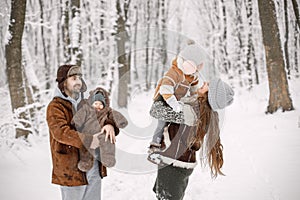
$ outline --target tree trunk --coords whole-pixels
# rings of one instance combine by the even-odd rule
[[[72,19],[71,26],[72,24],[72,30],[71,35],[72,35],[71,39],[72,45],[72,64],[77,64],[75,65],[81,66],[82,60],[81,40],[81,32],[80,13],[80,0],[71,0]]]
[[[50,89],[50,68],[48,64],[47,51],[46,45],[45,42],[46,39],[44,33],[44,22],[45,24],[44,16],[44,12],[43,7],[44,9],[43,1],[41,0],[39,0],[40,12],[40,22],[42,23],[41,28],[41,36],[43,52],[44,64],[46,75],[45,73],[46,81],[46,89]]]
[[[56,45],[56,50],[55,50],[57,57],[56,55],[57,60],[57,64],[60,65],[61,63],[61,50],[62,46],[61,43],[62,37],[60,37],[60,35],[62,31],[61,27],[62,27],[60,23],[57,23],[56,28],[57,30],[57,34],[56,38],[57,36]],[[63,5],[62,0],[60,0],[59,3],[60,8],[58,13],[57,16],[57,21],[61,21],[61,17],[59,16],[62,16],[63,10]]]
[[[222,57],[222,68],[224,68],[226,74],[229,74],[231,66],[230,65],[230,60],[229,62],[228,58],[227,45],[228,47],[227,40],[227,18],[226,9],[226,5],[224,0],[221,0],[222,16],[222,24],[224,25],[220,27],[224,30],[221,31],[223,32],[221,37],[220,38],[220,49]]]
[[[71,55],[70,40],[69,23],[69,4],[70,4],[69,0],[64,0],[62,12],[62,19],[63,17],[62,24],[62,30],[63,48],[63,59],[64,63],[70,63],[71,59]]]
[[[275,4],[273,0],[260,0],[258,2],[260,18],[262,28],[263,40],[265,50],[267,70],[268,75],[270,96],[269,97],[269,104],[267,109],[267,113],[272,113],[276,112],[280,108],[282,108],[282,111],[288,111],[293,109],[292,101],[289,94],[288,85],[284,64],[283,54],[281,46],[278,25],[276,18]]]
[[[156,42],[156,45],[159,49],[159,60],[161,60],[160,56],[162,52],[164,52],[160,45],[161,38],[161,34],[160,23],[159,25],[161,15],[160,14],[161,7],[160,2],[160,0],[157,0],[156,3],[156,11],[155,28],[155,36],[156,40],[153,42]],[[161,67],[161,63],[156,61],[152,63],[155,63],[154,76],[154,83],[157,83],[159,79],[159,71]],[[157,50],[153,49],[153,52]],[[154,53],[153,55],[153,60],[154,58]]]
[[[299,76],[299,69],[298,64],[299,62],[298,57],[298,53],[300,46],[299,47],[300,41],[299,42],[300,38],[300,29],[296,27],[298,26],[297,25],[295,21],[295,30],[296,36],[294,40],[294,45],[295,49],[294,54],[294,62],[296,75],[295,76],[297,79]]]
[[[9,88],[11,100],[12,111],[15,113],[19,110],[26,105],[26,91],[25,81],[23,76],[24,74],[22,64],[22,39],[24,27],[26,7],[26,0],[11,0],[11,12],[9,30],[10,38],[7,44],[5,49],[6,57],[6,62],[7,66],[6,70]],[[23,127],[16,127],[16,137],[20,137],[23,136],[27,137],[30,132],[30,125],[28,122],[28,117],[27,112],[21,111],[17,117]]]
[[[288,4],[287,0],[284,0],[284,13],[285,29],[285,34],[284,49],[286,65],[288,79],[290,79],[290,69],[291,71],[290,67],[289,52],[288,48],[289,38],[289,23],[288,19],[289,21],[288,12]]]
[[[119,107],[127,107],[128,99],[128,86],[130,78],[130,66],[126,52],[125,46],[127,41],[128,41],[128,34],[126,30],[126,12],[129,10],[126,10],[126,6],[129,6],[129,4],[123,3],[126,4],[124,7],[125,16],[122,15],[122,11],[121,7],[120,0],[117,0],[116,4],[117,14],[118,15],[117,22],[117,34],[116,38],[117,44],[117,54],[118,58],[117,59],[119,67],[119,77],[118,98],[118,103]]]
[[[151,72],[150,74],[151,69],[148,67],[150,67],[149,60],[150,60],[149,55],[150,54],[149,52],[150,28],[150,14],[151,16],[150,7],[150,0],[147,0],[146,7],[146,13],[145,11],[146,17],[146,25],[147,29],[146,33],[145,50],[145,74],[146,88],[147,92],[150,88]]]
[[[134,80],[138,81],[139,75],[138,77],[137,61],[137,41],[138,29],[139,17],[138,13],[139,13],[138,7],[136,4],[134,7],[136,20],[135,21],[134,26],[133,47],[134,52],[133,63],[134,73],[133,71],[134,76]]]
[[[161,32],[162,44],[161,50],[162,50],[162,67],[163,65],[162,73],[160,77],[162,77],[164,74],[166,70],[165,69],[167,61],[167,38],[167,26],[166,21],[167,23],[166,5],[165,0],[161,0],[161,24],[162,28]]]
[[[101,9],[100,20],[100,40],[104,40],[104,32],[105,28],[104,24],[105,16],[103,11]],[[103,0],[100,1],[101,8],[104,8],[105,6],[105,1]]]
[[[297,0],[292,0],[292,3],[295,16],[296,20],[296,25],[297,23],[299,30],[300,28],[300,22],[299,9],[298,5]]]
[[[177,30],[175,30],[179,33],[183,32],[182,31],[182,27],[183,23],[182,14],[183,10],[182,9],[182,2],[183,1],[179,0],[177,4],[179,5],[176,7],[176,11],[174,11],[178,14],[176,14],[177,18]],[[177,54],[181,51],[182,37],[178,37],[177,41],[175,42],[177,42],[176,53]]]
[[[244,30],[242,13],[242,2],[239,0],[234,0],[235,9],[235,25],[233,33],[236,38],[235,53],[237,56],[234,62],[234,66],[235,64],[233,71],[234,71],[231,75],[230,73],[228,78],[232,80],[233,79],[237,76],[240,80],[239,81],[240,85],[241,85],[243,81],[241,80],[240,71],[243,68],[244,64],[244,57],[241,55],[243,54],[242,51],[244,49],[244,45],[243,36]]]
[[[253,69],[254,71],[255,81],[258,85],[259,82],[258,77],[257,67],[257,63],[253,41],[253,4],[252,0],[245,0],[246,9],[248,22],[249,30],[247,40],[248,38],[247,55],[246,67],[248,74],[248,82],[249,86],[248,89],[251,89],[253,86],[254,81],[253,78]]]

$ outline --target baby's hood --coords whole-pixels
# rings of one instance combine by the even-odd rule
[[[92,101],[92,99],[94,95],[99,93],[103,95],[105,99],[106,107],[109,107],[110,105],[109,92],[107,92],[104,88],[100,87],[98,87],[95,89],[90,91],[89,94],[88,101],[90,105]]]

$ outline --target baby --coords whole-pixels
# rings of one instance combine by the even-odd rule
[[[76,127],[77,130],[83,133],[90,134],[94,134],[99,133],[104,125],[110,124],[114,127],[116,136],[119,132],[119,128],[125,128],[128,123],[126,119],[122,114],[117,111],[113,110],[109,105],[109,97],[108,92],[101,88],[96,88],[95,90],[90,92],[90,96],[80,108],[73,117],[72,122]],[[86,172],[93,166],[93,156],[94,154],[98,160],[99,158],[103,165],[107,167],[111,167],[115,165],[115,146],[114,141],[106,141],[105,134],[100,134],[99,138],[100,147],[94,151],[88,148],[84,147],[79,149],[80,159],[78,167],[81,171]]]

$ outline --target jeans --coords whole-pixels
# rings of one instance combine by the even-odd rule
[[[166,122],[161,120],[158,120],[157,128],[156,129],[153,136],[152,141],[153,143],[160,144],[160,142],[161,142],[164,130],[165,125],[166,127]]]
[[[93,167],[88,171],[86,175],[87,177],[88,185],[78,186],[70,186],[72,187],[66,186],[61,186],[61,190],[62,200],[101,200],[101,178],[99,174],[99,170],[98,163],[97,159],[95,159]]]

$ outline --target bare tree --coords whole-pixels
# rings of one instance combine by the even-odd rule
[[[300,28],[300,22],[299,9],[298,5],[297,0],[292,0],[292,3],[295,16],[297,25],[298,25],[299,30]]]
[[[65,63],[69,63],[71,60],[71,56],[70,39],[69,22],[70,18],[69,17],[69,7],[70,3],[69,0],[63,0],[62,9],[62,28],[63,52],[63,62]]]
[[[287,0],[284,0],[284,10],[285,32],[284,50],[285,56],[286,66],[288,78],[290,78],[290,63],[288,47],[289,39],[289,25],[288,8],[288,4]]]
[[[253,41],[253,4],[252,0],[245,0],[246,9],[248,22],[248,27],[249,29],[247,38],[248,42],[247,49],[247,54],[246,67],[248,74],[248,85],[249,83],[248,89],[251,89],[253,86],[254,81],[257,84],[259,83],[258,71],[257,66],[257,60],[255,55],[255,51]],[[253,74],[254,72],[254,76],[253,78]]]
[[[116,4],[117,16],[116,39],[117,45],[117,54],[118,58],[117,59],[119,66],[119,77],[118,98],[118,103],[119,107],[126,107],[128,102],[128,87],[130,80],[130,54],[126,53],[126,43],[128,43],[129,37],[128,32],[126,29],[127,25],[126,25],[128,18],[128,14],[130,2],[130,0],[125,0],[123,6],[123,10],[121,6],[120,0],[117,0]]]
[[[165,67],[167,62],[167,36],[167,29],[168,9],[167,5],[165,1],[166,0],[161,0],[161,7],[160,5],[161,11],[161,38],[162,42],[161,47],[162,64],[163,68],[161,74],[161,78],[166,70],[165,71]]]
[[[48,62],[48,58],[46,44],[45,40],[46,40],[44,32],[44,22],[45,24],[44,15],[44,5],[42,0],[39,0],[40,12],[40,22],[42,23],[41,28],[41,36],[42,42],[43,54],[44,64],[46,75],[45,73],[46,79],[46,89],[49,89],[50,87],[49,76],[50,78],[50,68]]]
[[[145,57],[146,55],[145,61],[146,68],[145,70],[145,74],[146,88],[148,91],[150,87],[151,77],[150,72],[151,70],[149,60],[150,62],[150,55],[149,51],[150,51],[149,45],[150,41],[150,33],[151,35],[150,28],[151,10],[150,0],[147,0],[146,6],[146,10],[145,15],[146,13],[146,25],[147,29],[146,34],[145,47]]]
[[[71,20],[72,31],[71,34],[72,35],[71,39],[72,53],[72,60],[71,58],[72,63],[75,63],[76,65],[81,66],[82,60],[81,38],[81,31],[80,12],[80,0],[71,0],[72,22]]]
[[[265,50],[267,70],[268,75],[270,96],[269,97],[269,104],[267,109],[267,113],[275,113],[280,107],[284,111],[294,110],[293,109],[292,101],[290,97],[287,79],[285,70],[283,54],[281,46],[280,38],[277,20],[276,15],[275,5],[273,0],[260,0],[258,2],[260,18],[262,28],[263,40]]]
[[[138,74],[137,63],[137,42],[138,30],[139,16],[139,12],[138,5],[136,5],[134,6],[135,14],[135,21],[133,27],[134,25],[133,42],[133,51],[134,49],[133,62],[132,64],[133,68],[134,80],[138,80],[139,76]]]
[[[24,27],[26,7],[26,0],[15,0],[11,2],[11,11],[9,29],[8,29],[10,36],[9,40],[5,47],[6,61],[6,70],[9,88],[10,93],[12,110],[18,116],[16,116],[19,123],[16,128],[16,137],[20,137],[23,136],[27,137],[30,132],[29,116],[24,107],[26,106],[28,100],[27,95],[31,98],[31,93],[25,90],[28,88],[26,84],[27,83],[24,71],[22,64],[22,39]]]
[[[294,45],[296,49],[294,52],[294,64],[295,66],[296,78],[300,77],[299,76],[299,69],[298,65],[299,61],[298,58],[298,54],[299,54],[297,50],[298,49],[300,48],[299,43],[300,45],[300,28],[297,28],[296,21],[295,23],[295,34],[296,32],[295,36],[296,34],[294,41]]]

